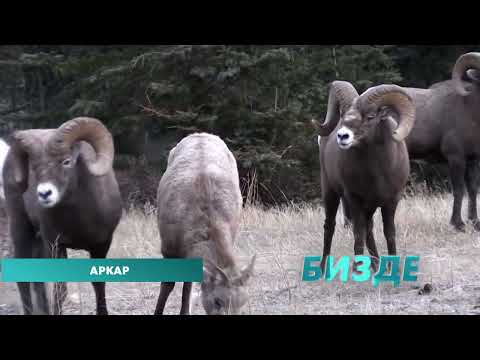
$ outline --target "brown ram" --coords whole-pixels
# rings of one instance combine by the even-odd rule
[[[480,157],[480,53],[468,53],[459,57],[453,69],[452,79],[434,84],[429,89],[403,88],[412,98],[416,108],[416,118],[415,125],[406,141],[410,159],[421,159],[433,163],[447,163],[454,196],[453,208],[450,223],[459,231],[465,231],[465,224],[461,217],[462,204],[466,186],[469,200],[468,207],[468,218],[472,223],[475,230],[480,231],[480,224],[477,211],[477,195],[480,177],[479,161]],[[344,203],[344,210],[347,223],[351,221],[348,206]]]
[[[451,223],[457,230],[464,231],[465,225],[461,216],[462,203],[466,184],[469,200],[468,217],[472,222],[476,230],[480,230],[480,223],[477,213],[477,200],[480,152],[480,53],[468,53],[460,56],[454,67],[451,80],[438,83],[432,86],[428,90],[411,88],[406,88],[407,93],[413,98],[416,108],[416,123],[406,141],[411,159],[423,159],[433,162],[441,161],[448,164],[453,192],[454,200]]]
[[[14,248],[14,257],[19,258],[46,257],[67,257],[67,248],[88,250],[92,258],[105,258],[110,246],[113,233],[121,218],[122,208],[120,193],[112,166],[114,155],[113,137],[100,121],[92,118],[77,118],[65,123],[57,129],[34,129],[15,132],[12,137],[11,148],[4,165],[3,178],[5,190],[6,206]],[[93,283],[97,305],[97,314],[108,314],[105,296],[105,283]],[[40,312],[46,314],[50,312],[44,283],[33,283]],[[54,287],[54,314],[60,314],[66,294],[66,283],[56,283]],[[29,283],[18,283],[21,298],[25,314],[31,314],[33,310]]]
[[[236,160],[226,145],[219,137],[208,134],[194,134],[185,138],[170,152],[167,169],[159,184],[157,200],[158,206],[158,222],[161,239],[162,255],[167,258],[201,258],[204,262],[204,279],[201,285],[202,303],[207,314],[215,314],[238,313],[247,300],[245,286],[252,273],[255,257],[245,269],[239,269],[233,254],[233,242],[239,227],[242,207],[242,198],[239,186],[239,179]],[[176,283],[162,283],[155,314],[162,314],[167,300]],[[192,283],[183,283],[181,314],[190,314]]]
[[[329,96],[328,108],[325,123],[319,126],[320,140],[319,138],[322,193],[325,207],[324,244],[322,269],[331,250],[331,245],[336,223],[336,215],[341,197],[347,203],[352,215],[354,237],[355,241],[354,248],[355,255],[363,255],[365,242],[372,259],[372,266],[378,266],[378,254],[373,235],[373,215],[377,208],[381,208],[385,235],[389,254],[396,255],[395,234],[395,212],[408,178],[410,169],[408,152],[404,140],[409,133],[415,121],[415,108],[409,95],[401,88],[395,85],[383,85],[371,88],[360,96],[350,83],[342,81],[336,81],[331,84]]]

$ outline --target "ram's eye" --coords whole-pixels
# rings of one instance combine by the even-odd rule
[[[370,120],[374,119],[377,115],[376,113],[371,113],[367,115],[367,118]]]
[[[72,163],[72,162],[71,158],[68,158],[62,161],[62,166],[67,167],[71,167]]]

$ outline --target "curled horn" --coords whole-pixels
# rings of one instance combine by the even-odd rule
[[[392,137],[397,141],[403,141],[408,135],[413,127],[415,119],[415,107],[412,99],[404,89],[396,85],[381,85],[369,89],[359,97],[359,106],[368,106],[375,105],[376,107],[391,106],[398,112],[399,116],[398,126],[393,132]]]
[[[65,123],[57,129],[57,132],[49,143],[49,148],[55,152],[68,152],[76,141],[86,141],[95,149],[96,155],[96,160],[86,163],[91,174],[95,176],[103,176],[113,167],[114,147],[112,136],[106,127],[97,119],[85,117],[79,117]]]
[[[320,136],[328,136],[334,129],[337,125],[340,118],[341,113],[346,112],[351,105],[354,99],[359,96],[353,85],[345,81],[334,81],[330,86],[327,114],[325,122],[317,127]]]
[[[242,270],[240,275],[234,282],[234,284],[239,285],[245,285],[250,277],[252,276],[257,255],[255,253],[251,259],[249,264]]]
[[[205,265],[206,263],[207,268],[210,268],[218,272],[225,283],[230,283],[230,280],[226,273],[225,273],[223,269],[221,269],[218,265],[213,263],[212,261],[208,259],[204,259]]]
[[[453,80],[458,93],[464,96],[468,95],[469,93],[465,88],[462,80],[467,70],[471,69],[475,69],[480,70],[480,52],[471,52],[463,55],[459,57],[453,69],[452,74],[452,80]]]
[[[6,162],[6,167],[11,167],[11,171],[13,172],[13,177],[6,179],[5,183],[9,183],[18,188],[22,194],[26,191],[28,186],[29,168],[28,162],[29,152],[35,152],[37,148],[34,138],[29,134],[29,130],[25,130],[21,131],[15,131],[12,135],[13,142],[8,155],[14,160],[11,162]]]

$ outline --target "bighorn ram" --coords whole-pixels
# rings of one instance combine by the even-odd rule
[[[424,159],[430,161],[442,161],[448,164],[453,191],[454,200],[451,223],[457,230],[464,231],[465,225],[461,216],[462,202],[466,185],[469,198],[468,217],[472,222],[476,230],[480,230],[480,223],[477,213],[477,196],[479,175],[480,145],[480,53],[467,53],[460,57],[453,68],[452,79],[435,84],[428,89],[406,88],[407,93],[413,98],[416,108],[416,123],[406,141],[411,159]]]
[[[479,183],[480,137],[480,53],[468,53],[459,57],[453,69],[452,79],[434,84],[429,89],[403,88],[412,98],[416,108],[416,119],[414,127],[406,140],[410,159],[423,159],[430,162],[444,162],[448,164],[454,199],[452,215],[450,222],[458,231],[465,231],[465,224],[462,219],[461,212],[463,199],[466,185],[469,199],[468,212],[468,219],[473,223],[475,230],[480,231],[480,223],[477,212],[477,195]],[[344,204],[346,222],[350,220],[348,205]]]
[[[3,175],[5,189],[7,213],[10,221],[10,232],[14,246],[14,257],[19,258],[46,257],[67,257],[67,248],[88,250],[92,258],[105,258],[110,246],[113,233],[121,218],[122,208],[120,193],[112,166],[114,155],[114,146],[111,134],[100,121],[92,118],[77,118],[65,123],[57,129],[37,129],[18,131],[13,134],[11,148],[6,160]],[[93,283],[96,297],[97,314],[108,314],[105,296],[105,283]],[[18,283],[21,298],[25,314],[31,314],[33,310],[29,283]],[[41,313],[49,314],[49,307],[44,283],[33,283]],[[54,314],[60,314],[66,294],[66,285],[56,283],[54,287]]]
[[[345,201],[351,211],[355,243],[354,248],[355,255],[363,255],[365,242],[372,259],[372,266],[378,266],[378,254],[373,235],[373,215],[377,208],[381,207],[385,234],[389,255],[396,255],[395,232],[395,212],[403,190],[407,182],[410,169],[408,152],[404,140],[409,133],[415,121],[415,108],[409,95],[401,88],[395,85],[383,85],[371,88],[360,96],[350,83],[342,81],[334,81],[330,87],[328,107],[325,123],[319,126],[319,137],[322,193],[325,207],[324,244],[322,270],[325,266],[325,261],[331,250],[331,245],[336,223],[336,215],[341,197]]]
[[[239,270],[233,254],[233,244],[239,225],[242,207],[242,198],[239,186],[239,177],[235,158],[226,145],[219,137],[204,133],[190,135],[179,142],[169,155],[167,169],[163,175],[159,185],[157,198],[158,206],[158,222],[161,239],[162,255],[167,258],[202,258],[204,262],[204,277],[201,288],[203,306],[207,314],[217,314],[238,313],[247,300],[245,286],[252,273],[255,257],[245,269]],[[162,283],[155,314],[162,314],[167,300],[176,283]],[[190,314],[192,283],[183,283],[181,314]]]

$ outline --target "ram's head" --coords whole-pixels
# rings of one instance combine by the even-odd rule
[[[458,58],[452,72],[452,79],[454,82],[457,92],[463,96],[469,95],[476,91],[477,94],[479,94],[480,88],[480,52],[471,52],[463,55]]]
[[[253,256],[248,266],[239,271],[231,268],[227,269],[222,269],[206,260],[204,271],[204,280],[202,283],[202,302],[206,313],[210,315],[233,314],[239,314],[242,308],[248,300],[248,296],[246,290],[246,285],[253,272],[256,256]]]
[[[401,87],[394,85],[380,85],[369,89],[359,96],[356,90],[350,83],[342,81],[336,81],[331,83],[327,115],[324,124],[320,125],[318,130],[321,136],[329,136],[334,129],[338,127],[335,135],[339,147],[346,150],[359,144],[373,141],[378,135],[382,136],[381,132],[385,127],[379,128],[379,123],[386,123],[386,128],[390,130],[391,135],[395,141],[401,142],[407,137],[413,127],[415,118],[415,109],[412,99]]]
[[[65,123],[57,129],[51,130],[30,130],[18,131],[13,134],[12,156],[13,160],[13,183],[23,192],[27,190],[29,178],[29,167],[32,171],[36,187],[36,193],[38,202],[42,207],[51,208],[59,204],[69,196],[81,180],[76,177],[78,166],[85,166],[86,170],[94,176],[103,176],[109,172],[113,165],[114,149],[112,136],[103,124],[97,119],[81,117],[71,120]],[[90,144],[94,151],[83,154],[81,161],[79,159],[81,145],[80,140]]]

